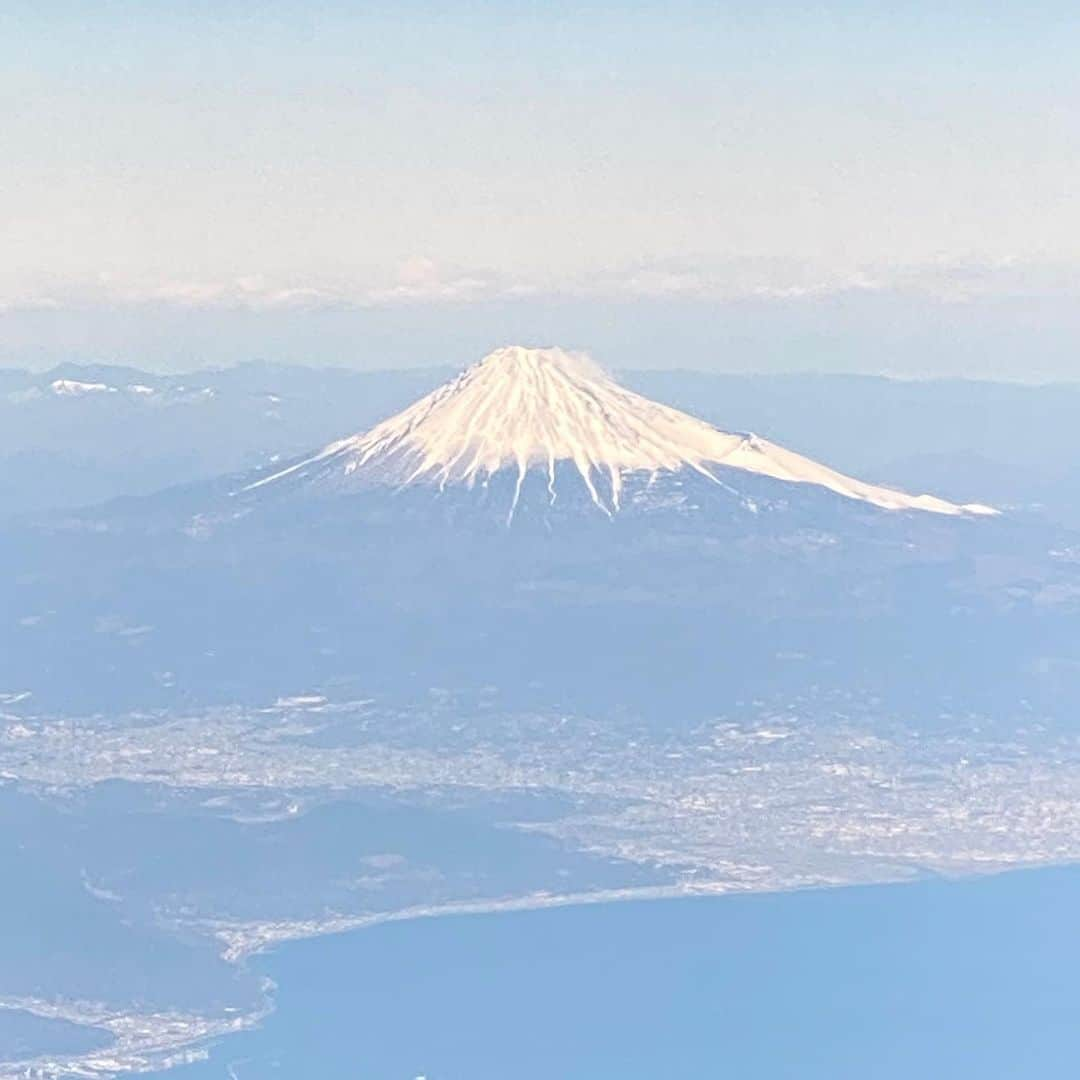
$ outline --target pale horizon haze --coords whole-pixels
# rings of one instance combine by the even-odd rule
[[[744,371],[836,371],[1037,381],[1075,379],[1080,369],[1080,68],[1080,16],[1066,5],[910,4],[902,12],[865,4],[616,5],[256,3],[13,3],[0,11],[0,89],[7,104],[0,208],[0,366],[41,368],[63,361],[128,363],[163,372],[254,360],[370,368],[459,364],[511,340],[588,349],[609,366]]]

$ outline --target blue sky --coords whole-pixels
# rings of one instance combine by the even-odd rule
[[[627,350],[626,362],[749,369],[814,367],[1027,378],[1072,377],[1080,330],[1074,310],[1080,291],[1080,16],[1063,5],[688,4],[529,4],[77,3],[8,1],[0,12],[0,91],[6,104],[0,207],[0,364],[40,364],[71,355],[164,367],[268,358],[377,366],[417,362],[434,349],[540,333],[578,347]],[[918,355],[899,346],[919,339]]]

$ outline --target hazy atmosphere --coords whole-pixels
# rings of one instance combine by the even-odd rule
[[[7,104],[0,200],[0,364],[38,368],[69,359],[122,362],[164,372],[254,359],[373,368],[464,362],[511,340],[589,348],[608,365],[738,371],[814,370],[1040,380],[1073,378],[1080,337],[1080,154],[1080,27],[1070,6],[829,4],[581,6],[513,3],[368,5],[288,2],[39,4],[13,0],[0,11],[0,93]]]

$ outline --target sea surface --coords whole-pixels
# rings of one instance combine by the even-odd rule
[[[423,919],[288,944],[250,962],[278,982],[277,1009],[259,1030],[218,1042],[207,1062],[166,1073],[170,1080],[293,1078],[297,1080],[668,1080],[685,1077],[743,1080],[1046,1080],[1080,1075],[1080,867],[1021,872],[959,881],[925,880],[913,884],[594,906]]]

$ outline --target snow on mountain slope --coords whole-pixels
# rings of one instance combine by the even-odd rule
[[[517,476],[512,513],[528,470],[545,470],[551,499],[556,499],[556,465],[571,463],[598,507],[611,514],[619,509],[624,478],[632,474],[651,476],[688,469],[720,484],[725,470],[739,470],[783,481],[812,485],[889,510],[917,510],[950,515],[996,513],[980,504],[958,505],[930,495],[912,495],[858,481],[753,434],[730,433],[623,388],[584,355],[558,349],[511,346],[494,351],[453,380],[367,432],[332,443],[317,454],[253,484],[249,490],[270,485],[291,476],[317,487],[338,488],[369,484],[409,485],[418,483],[472,486],[508,468]]]
[[[89,394],[115,392],[115,389],[102,383],[94,382],[94,383],[64,378],[59,378],[50,383],[50,388],[53,393],[59,396],[79,397]]]

